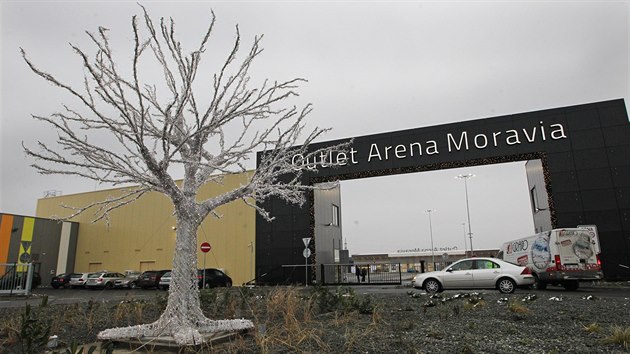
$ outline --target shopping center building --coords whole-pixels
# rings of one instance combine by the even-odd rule
[[[260,283],[272,284],[317,282],[321,265],[349,263],[348,252],[355,263],[396,263],[404,271],[425,266],[431,270],[436,257],[436,269],[465,255],[462,251],[398,254],[356,255],[343,247],[342,208],[338,181],[343,180],[518,161],[525,161],[535,232],[579,225],[596,225],[599,233],[604,273],[608,279],[630,279],[630,125],[623,99],[566,107],[353,138],[353,143],[349,153],[322,157],[322,161],[305,161],[298,156],[293,161],[298,165],[323,164],[330,159],[343,163],[338,169],[323,168],[317,173],[305,173],[301,183],[325,187],[308,194],[306,204],[300,207],[272,198],[259,204],[275,218],[270,223],[240,200],[220,207],[217,211],[221,218],[208,217],[198,231],[198,243],[209,242],[212,248],[208,253],[198,252],[197,264],[220,268],[233,278],[234,284],[242,284],[254,279]],[[132,270],[171,269],[176,223],[171,202],[160,193],[151,193],[128,205],[112,211],[109,220],[94,221],[94,211],[88,211],[62,224],[47,219],[70,215],[73,211],[60,205],[81,206],[120,195],[124,188],[39,199],[35,218],[0,214],[0,261],[14,262],[21,258],[42,263],[41,274],[59,273],[64,271],[87,272],[106,269],[114,271]],[[245,182],[249,176],[245,174],[225,175],[223,185],[206,185],[200,192],[199,199],[218,195]],[[476,255],[494,255],[495,250],[475,250]],[[316,149],[348,140],[318,143]],[[307,251],[303,240],[310,238]]]

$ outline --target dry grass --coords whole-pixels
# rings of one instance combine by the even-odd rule
[[[616,326],[611,327],[611,334],[602,341],[606,344],[617,344],[623,346],[625,350],[630,350],[630,327]]]
[[[598,323],[594,322],[584,326],[584,330],[589,333],[600,333],[602,329],[600,325]]]
[[[275,288],[266,297],[261,313],[254,313],[258,327],[255,333],[255,340],[261,353],[270,353],[271,349],[278,346],[283,347],[292,352],[299,353],[303,352],[304,344],[308,342],[310,347],[318,348],[322,351],[330,351],[329,346],[321,339],[322,332],[312,321],[313,313],[312,298],[303,299],[300,292],[295,288]]]
[[[525,314],[529,313],[530,310],[520,302],[515,300],[513,300],[508,303],[508,310],[513,313],[518,314]]]
[[[18,317],[10,317],[6,318],[3,318],[0,323],[0,353],[4,353],[3,348],[14,345],[18,343],[20,330],[21,326],[21,319]]]
[[[427,308],[420,303],[402,302],[399,308],[387,298],[376,302],[369,296],[356,296],[353,290],[342,288],[260,287],[253,289],[242,288],[202,290],[200,299],[204,313],[210,318],[247,318],[253,320],[255,327],[247,335],[233,337],[226,343],[209,343],[200,348],[181,348],[180,353],[204,352],[209,353],[299,353],[384,352],[384,348],[398,348],[400,352],[417,353],[417,338],[430,342],[444,342],[452,333],[444,330],[441,320],[466,323],[463,332],[478,333],[477,322],[469,320],[478,316],[486,316],[489,311],[503,320],[512,321],[520,320],[524,326],[540,312],[540,308],[516,299],[501,305],[485,301],[479,296],[437,302],[436,306]],[[74,341],[78,344],[92,346],[98,332],[106,328],[153,322],[161,313],[165,305],[165,296],[161,294],[152,301],[129,300],[118,303],[88,302],[69,305],[41,306],[34,310],[40,323],[47,323],[67,346]],[[628,350],[630,346],[630,328],[626,324],[605,330],[596,322],[588,324],[584,323],[581,337],[601,338],[600,345],[616,345]],[[8,313],[0,319],[0,354],[17,353],[20,345],[20,311],[16,311],[14,316]],[[470,352],[474,346],[462,345],[451,347],[452,352]],[[508,322],[503,333],[512,334],[519,332],[519,327]],[[149,353],[159,350],[148,345],[138,351]],[[383,331],[393,327],[399,329],[391,332]],[[530,339],[524,339],[522,345],[527,346]],[[61,353],[67,348],[60,346]],[[407,315],[397,315],[402,311]]]

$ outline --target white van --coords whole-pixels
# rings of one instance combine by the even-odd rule
[[[545,289],[548,284],[564,286],[568,290],[576,290],[579,286],[579,281],[586,280],[603,280],[599,255],[599,245],[596,227],[592,226],[575,228],[555,229],[504,243],[497,257],[509,262],[529,267],[536,281],[534,286],[538,289]]]

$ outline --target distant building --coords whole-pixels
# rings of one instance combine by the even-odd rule
[[[357,265],[372,264],[400,264],[402,272],[423,272],[443,269],[443,268],[456,261],[467,257],[466,252],[462,250],[450,250],[448,251],[440,251],[433,254],[429,251],[420,252],[398,253],[376,254],[356,254],[351,257],[353,263]],[[480,257],[495,257],[500,249],[478,249],[474,251],[474,255]],[[435,258],[435,264],[432,263]]]
[[[2,263],[35,263],[35,271],[40,273],[43,285],[50,284],[52,277],[58,274],[73,271],[75,266],[77,240],[79,224],[75,222],[60,222],[49,219],[0,213],[0,275],[4,274],[5,269]]]

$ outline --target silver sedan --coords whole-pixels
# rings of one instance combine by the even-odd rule
[[[517,287],[531,286],[534,282],[534,279],[529,268],[509,263],[499,259],[486,257],[475,257],[460,260],[450,265],[443,270],[418,274],[413,279],[412,284],[413,288],[422,289],[429,293],[436,293],[445,290],[480,289],[497,289],[502,293],[513,293]]]

